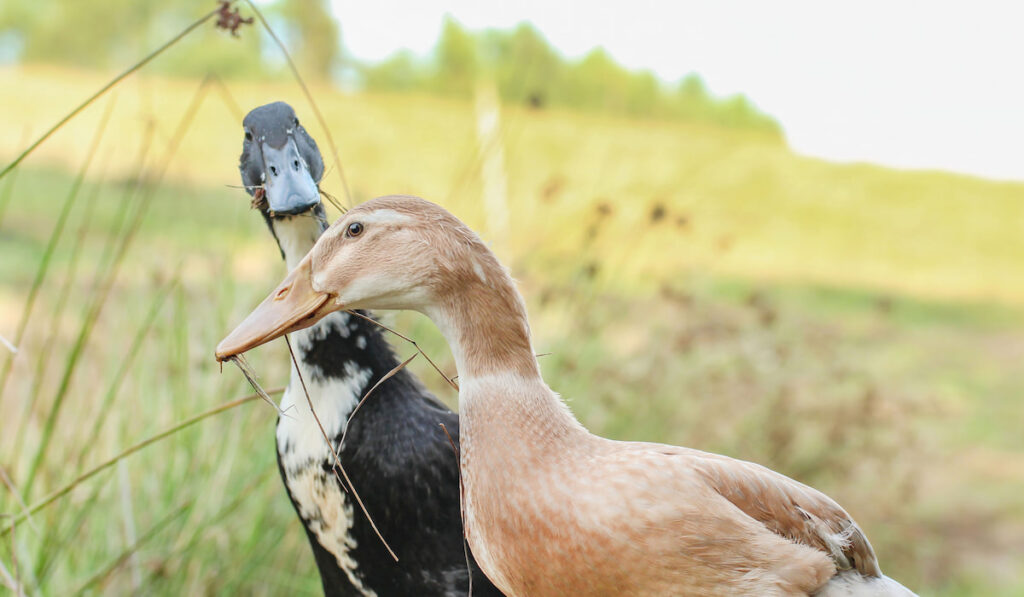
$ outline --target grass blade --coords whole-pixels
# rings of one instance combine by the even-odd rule
[[[113,97],[108,104],[90,144],[89,149],[62,207],[51,234],[29,291],[24,309],[13,339],[14,346],[21,345],[39,291],[48,273],[54,251],[61,237],[69,215],[75,203],[85,176],[92,162],[98,147],[105,133],[115,103]],[[4,395],[4,389],[13,366],[14,358],[12,354],[6,359],[3,371],[0,375],[0,396]]]
[[[344,446],[345,440],[352,420],[363,404],[376,389],[382,384],[407,366],[419,353],[413,353],[413,355],[392,369],[378,380],[364,395],[347,419],[346,426],[339,443],[339,449]]]
[[[1,225],[7,208],[10,204],[10,199],[12,195],[18,173],[15,170],[11,175],[6,184],[2,195],[0,195],[0,223]]]
[[[79,454],[76,469],[80,472],[86,457],[96,443],[112,404],[136,356],[141,350],[142,343],[150,331],[155,320],[170,293],[179,284],[179,277],[177,273],[160,291],[154,299],[143,322],[139,327],[105,394],[94,421],[88,438],[81,444],[82,448]]]
[[[73,244],[68,252],[70,256],[70,262],[67,267],[63,282],[57,294],[57,301],[50,316],[50,321],[58,322],[62,321],[65,308],[71,296],[75,294],[72,290],[72,285],[75,281],[83,242],[91,223],[97,197],[102,189],[102,183],[96,185],[86,200],[85,212],[79,225]],[[38,351],[35,370],[28,399],[22,408],[23,413],[30,412],[37,400],[49,366],[53,360],[54,346],[60,334],[60,325],[54,325],[47,336],[42,349]],[[21,445],[21,434],[19,430],[17,445]]]
[[[168,144],[168,148],[161,162],[162,166],[155,179],[146,185],[147,190],[136,209],[132,221],[122,237],[121,242],[101,286],[90,307],[71,352],[65,370],[43,429],[43,434],[38,448],[29,470],[28,479],[25,484],[25,494],[29,495],[40,466],[43,461],[55,428],[56,421],[70,386],[70,382],[82,352],[90,336],[95,322],[101,313],[127,251],[133,240],[156,190],[160,185],[179,146],[190,126],[206,94],[210,80],[205,78],[200,84]],[[136,182],[137,188],[143,184],[141,176]]]
[[[188,419],[164,431],[137,443],[79,476],[69,484],[53,492],[32,506],[28,510],[14,518],[13,524],[17,524],[51,504],[58,499],[68,494],[80,484],[132,454],[148,446],[206,419],[258,398],[258,394],[251,394],[226,403]],[[266,393],[275,394],[283,392],[285,388],[275,388]],[[0,531],[0,536],[6,535],[8,531]]]
[[[155,524],[135,542],[116,557],[113,561],[84,583],[74,594],[79,595],[94,586],[103,582],[111,574],[134,554],[146,543],[159,533],[172,522],[186,512],[192,507],[194,500],[187,501]]]
[[[149,62],[171,47],[208,20],[219,13],[221,9],[219,8],[208,13],[188,26],[172,38],[110,81],[99,90],[72,110],[34,142],[0,172],[0,180],[16,167],[43,142],[84,109],[127,77],[144,66]]]

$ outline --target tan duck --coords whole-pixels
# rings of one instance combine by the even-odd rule
[[[914,594],[882,574],[869,541],[847,512],[823,493],[758,465],[682,447],[604,439],[588,432],[543,380],[533,351],[524,303],[507,271],[474,232],[441,207],[419,198],[394,196],[374,199],[348,212],[324,233],[309,254],[256,310],[217,347],[220,360],[309,325],[332,312],[344,309],[406,309],[424,312],[443,331],[455,357],[460,383],[461,461],[467,538],[481,568],[502,591],[513,596],[582,595],[910,595]]]

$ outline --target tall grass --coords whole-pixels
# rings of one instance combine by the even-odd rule
[[[218,540],[251,545],[263,549],[262,566],[277,555],[268,548],[282,537],[229,536],[213,522],[239,520],[237,505],[249,499],[266,505],[246,509],[257,519],[266,507],[280,523],[292,517],[288,503],[280,499],[272,454],[271,413],[245,405],[251,397],[210,410],[210,406],[242,392],[244,386],[231,376],[221,376],[208,351],[227,323],[225,307],[212,305],[196,275],[205,277],[231,267],[226,257],[197,271],[194,252],[165,260],[150,248],[142,224],[151,217],[118,214],[117,206],[131,206],[106,184],[82,190],[97,193],[94,209],[74,211],[66,227],[73,227],[76,216],[93,218],[94,227],[80,227],[80,241],[59,244],[49,261],[54,275],[41,283],[36,310],[46,315],[32,319],[5,393],[1,460],[14,488],[0,500],[0,510],[13,515],[4,521],[5,564],[18,560],[19,581],[26,593],[151,591],[179,593],[196,586],[210,587],[241,581],[215,564]],[[123,536],[124,508],[116,477],[108,473],[117,465],[126,467],[137,534]],[[44,375],[33,381],[42,348],[60,369],[57,376]],[[181,198],[182,191],[156,187],[151,191],[165,216],[171,200]],[[5,261],[3,279],[18,279],[24,265]],[[226,461],[222,441],[234,442],[244,458]],[[214,431],[194,432],[194,423],[225,418]],[[213,210],[246,216],[245,200]],[[282,543],[298,553],[305,539],[295,533]],[[131,234],[142,240],[141,249],[120,251]],[[251,302],[263,288],[248,286],[242,302]],[[159,552],[164,571],[153,569],[152,551]],[[249,408],[247,415],[223,415],[228,408]],[[247,530],[249,519],[235,525]],[[307,587],[316,588],[314,574]],[[217,237],[212,229],[201,236]],[[67,283],[73,269],[78,277]],[[70,286],[70,296],[59,292]]]

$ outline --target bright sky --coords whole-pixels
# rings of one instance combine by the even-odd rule
[[[577,58],[596,46],[604,46],[618,61],[631,68],[650,68],[666,81],[676,81],[688,72],[698,72],[715,94],[745,93],[760,107],[781,121],[791,146],[800,153],[836,160],[868,161],[897,167],[945,169],[997,178],[1024,180],[1024,2],[859,0],[855,2],[710,0],[702,3],[682,0],[371,0],[332,0],[347,50],[361,59],[380,59],[404,47],[424,55],[434,45],[446,12],[472,30],[490,27],[508,28],[523,20],[532,22],[562,53]]]

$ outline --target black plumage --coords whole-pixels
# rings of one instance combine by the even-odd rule
[[[462,535],[458,462],[442,423],[458,445],[458,416],[431,395],[409,371],[402,370],[380,385],[354,416],[340,452],[341,462],[379,530],[400,559],[395,563],[350,495],[341,489],[332,470],[333,459],[317,427],[301,413],[306,398],[292,371],[293,378],[284,401],[293,403],[295,416],[277,421],[278,462],[284,484],[308,535],[327,595],[467,595],[471,575],[474,596],[500,595],[465,551]],[[323,173],[323,161],[314,141],[299,124],[291,107],[280,102],[254,109],[244,120],[246,134],[240,166],[243,181],[290,266],[302,258],[325,227],[324,210],[318,196],[310,193],[307,175],[315,188]],[[310,329],[292,334],[295,355],[319,416],[337,449],[348,417],[360,397],[400,363],[377,325],[345,313],[332,314]]]

